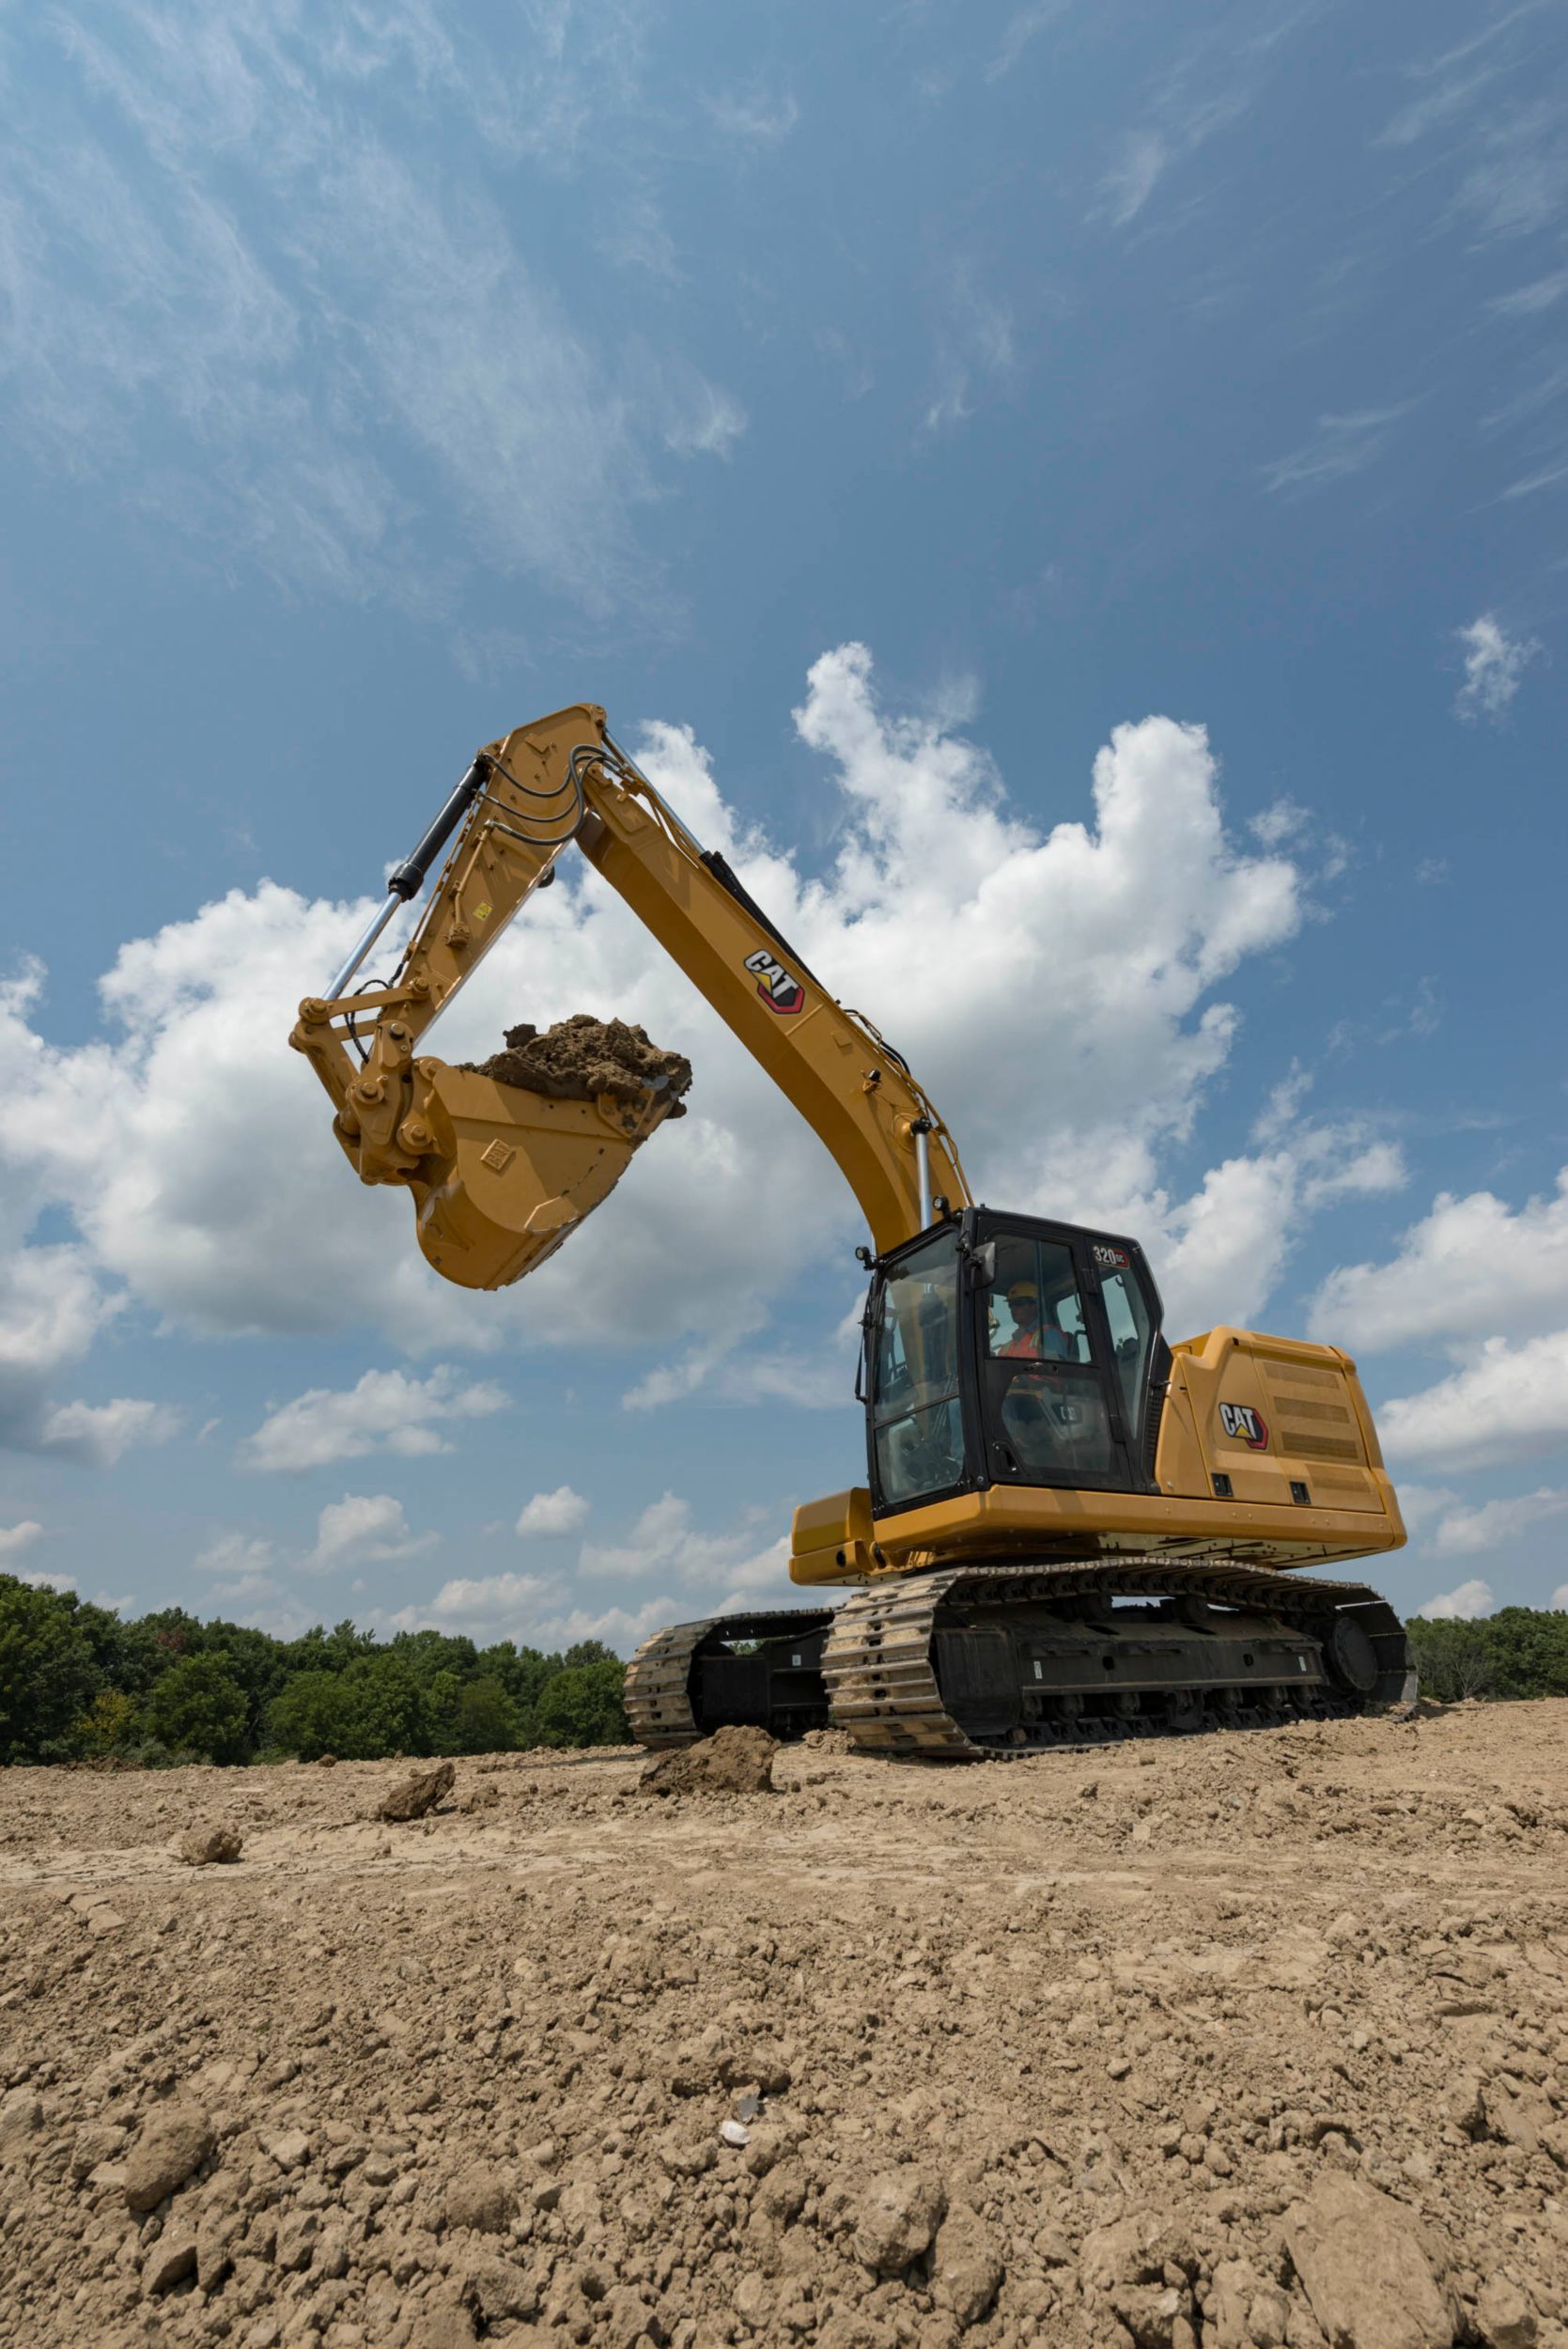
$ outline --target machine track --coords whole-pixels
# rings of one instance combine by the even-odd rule
[[[832,1609],[821,1608],[706,1619],[663,1629],[643,1643],[628,1667],[623,1696],[635,1740],[653,1751],[692,1744],[703,1735],[693,1704],[699,1672],[699,1651],[706,1644],[710,1652],[751,1641],[766,1641],[799,1635],[813,1644],[833,1621]]]
[[[690,1744],[724,1719],[753,1720],[791,1735],[822,1719],[847,1731],[861,1750],[949,1760],[1011,1758],[1054,1747],[1367,1711],[1414,1702],[1417,1683],[1406,1635],[1392,1607],[1366,1585],[1315,1580],[1219,1559],[1177,1563],[1151,1556],[1032,1564],[972,1564],[925,1571],[858,1592],[839,1608],[713,1619],[666,1629],[644,1644],[629,1668],[625,1698],[637,1741],[655,1749]],[[1011,1708],[964,1688],[965,1643],[1018,1627],[1035,1633],[1033,1674]],[[784,1711],[768,1701],[768,1662],[791,1697]],[[823,1701],[809,1703],[804,1692],[814,1664],[819,1672]],[[1110,1611],[1111,1599],[1146,1603],[1141,1613]],[[1087,1678],[1101,1649],[1109,1683]],[[732,1650],[755,1642],[755,1655],[736,1657]],[[944,1657],[954,1688],[939,1679]]]

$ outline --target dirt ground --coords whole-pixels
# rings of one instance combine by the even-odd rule
[[[451,2349],[469,2342],[847,2349],[1441,2349],[1455,2339],[1519,2349],[1568,2341],[1568,1703],[1541,1702],[947,1768],[848,1757],[822,1743],[780,1753],[771,1795],[644,1795],[633,1754],[463,1762],[440,1811],[410,1826],[377,1821],[396,1764],[123,1775],[15,1769],[0,1774],[0,2341],[31,2349],[231,2341],[249,2349]],[[243,1838],[230,1865],[182,1864],[181,1839],[225,1826]]]

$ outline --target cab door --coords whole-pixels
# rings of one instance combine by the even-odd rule
[[[1082,1235],[1063,1229],[1058,1235],[998,1229],[985,1253],[988,1279],[980,1296],[976,1326],[980,1393],[987,1468],[993,1481],[1097,1489],[1134,1489],[1133,1430],[1128,1426],[1124,1384],[1117,1372],[1089,1244]]]

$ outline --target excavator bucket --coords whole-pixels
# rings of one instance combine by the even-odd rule
[[[512,1283],[545,1260],[614,1186],[644,1142],[668,1115],[680,1112],[680,1093],[672,1080],[652,1080],[636,1092],[605,1092],[584,1098],[553,1097],[472,1069],[422,1059],[413,1071],[413,1118],[429,1135],[430,1146],[406,1179],[415,1197],[419,1248],[442,1277],[470,1288],[492,1289]]]

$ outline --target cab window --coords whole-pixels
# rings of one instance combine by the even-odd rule
[[[1114,1361],[1122,1391],[1126,1422],[1130,1434],[1139,1428],[1146,1388],[1153,1325],[1143,1292],[1129,1269],[1101,1276],[1101,1295],[1108,1320]]]
[[[874,1337],[872,1399],[873,1443],[882,1503],[895,1504],[953,1487],[963,1480],[965,1464],[958,1374],[958,1264],[955,1234],[948,1231],[904,1261],[883,1284]]]
[[[1004,1237],[996,1242],[997,1264],[988,1301],[988,1349],[993,1358],[1015,1360],[1052,1360],[1087,1364],[1090,1355],[1071,1252],[1064,1245]]]

